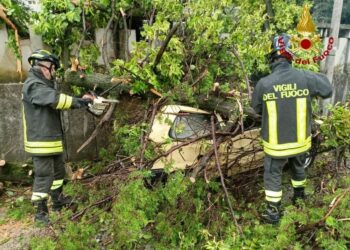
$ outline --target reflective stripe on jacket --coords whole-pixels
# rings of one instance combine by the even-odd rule
[[[25,151],[33,155],[53,155],[63,153],[63,144],[62,142],[63,134],[62,130],[59,110],[73,108],[74,97],[59,93],[54,86],[54,82],[48,80],[39,72],[34,69],[30,69],[29,75],[24,84],[22,92],[24,140]]]
[[[263,144],[264,152],[268,155],[275,158],[284,158],[294,156],[305,152],[309,150],[311,146],[311,123],[312,117],[311,102],[311,98],[318,96],[325,98],[329,97],[332,92],[332,88],[326,76],[322,74],[301,70],[295,69],[285,60],[272,64],[272,73],[258,82],[253,94],[252,105],[255,111],[262,114],[262,128],[261,133]]]

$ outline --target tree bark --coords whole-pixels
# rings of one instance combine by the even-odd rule
[[[222,97],[209,96],[209,97],[201,95],[197,99],[199,107],[202,109],[215,112],[220,114],[226,118],[233,119],[235,120],[239,114],[237,103],[235,100]]]
[[[175,24],[174,25],[170,30],[166,38],[158,52],[158,53],[153,63],[152,69],[154,70],[152,71],[156,71],[156,68],[160,61],[166,49],[168,44],[175,33],[180,25],[180,22],[179,22]]]
[[[272,20],[274,16],[273,7],[271,1],[272,0],[265,0],[266,11],[268,16],[268,18],[266,20],[264,24],[264,28],[265,30],[269,30],[270,26],[270,20]]]
[[[80,87],[85,87],[89,89],[93,89],[97,87],[105,90],[117,84],[119,85],[113,89],[113,93],[122,94],[129,94],[131,87],[128,83],[132,80],[128,78],[123,77],[115,78],[109,75],[98,73],[84,75],[83,72],[67,70],[65,73],[65,78],[64,83],[67,85],[74,85]],[[240,117],[239,106],[235,97],[229,97],[215,93],[209,95],[203,94],[195,97],[199,108],[202,109],[218,113],[224,117],[234,122]],[[179,98],[177,101],[180,104],[186,105],[193,106],[193,103],[189,100],[181,93],[176,93]],[[259,120],[259,116],[250,108],[244,110],[244,114],[248,115],[250,117],[255,120]],[[178,90],[174,90],[175,92]]]
[[[113,90],[120,94],[129,92],[131,88],[128,84],[130,81],[130,79],[124,77],[116,78],[106,74],[97,73],[86,75],[81,71],[76,71],[66,70],[64,78],[64,84],[68,85],[72,85],[80,87],[84,87],[89,89],[93,89],[96,87],[103,89],[107,89],[117,84],[119,85]]]

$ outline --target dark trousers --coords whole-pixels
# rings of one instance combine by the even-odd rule
[[[63,158],[63,154],[58,155],[48,156],[33,156],[34,170],[34,178],[33,193],[32,200],[39,200],[47,197],[53,184],[54,180],[60,180],[63,184],[63,180],[65,175],[65,170]]]
[[[295,185],[303,186],[305,182],[306,177],[304,168],[305,158],[305,154],[301,155],[284,159],[278,159],[272,158],[268,156],[265,156],[264,165],[264,183],[266,195],[266,200],[268,201],[277,202],[281,200],[282,194],[282,174],[283,168],[287,163],[289,166],[291,171],[293,188],[297,186]]]

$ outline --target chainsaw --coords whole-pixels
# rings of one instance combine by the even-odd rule
[[[89,91],[89,95],[90,94],[94,97],[93,102],[88,104],[88,111],[93,114],[93,115],[98,116],[102,115],[106,110],[110,104],[111,103],[119,103],[119,101],[115,99],[107,99],[101,96],[98,96],[95,92],[91,91]]]

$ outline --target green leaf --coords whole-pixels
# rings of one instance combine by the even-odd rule
[[[326,221],[326,225],[330,226],[331,227],[335,227],[336,223],[336,219],[334,217],[330,216],[328,217],[327,217]]]

